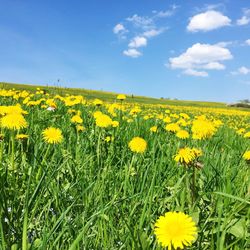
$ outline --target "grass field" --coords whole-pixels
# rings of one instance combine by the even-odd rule
[[[250,111],[226,108],[224,103],[214,103],[170,101],[136,96],[133,98],[115,94],[83,90],[32,86],[1,83],[0,98],[1,129],[0,142],[0,180],[1,185],[0,200],[0,249],[71,249],[153,249],[178,248],[207,250],[216,249],[233,249],[238,250],[249,249],[250,191],[249,171],[250,157]],[[165,243],[158,237],[156,221],[167,212],[183,212],[194,222],[195,230],[190,233],[185,220],[175,220],[175,214],[171,223],[167,222],[163,228],[163,236]]]
[[[19,84],[0,82],[0,88],[9,89],[14,88],[18,90],[27,90],[35,93],[37,86],[45,90],[54,95],[58,94],[63,95],[69,94],[70,95],[77,95],[79,94],[83,96],[88,99],[93,99],[98,98],[104,100],[108,102],[112,102],[116,99],[117,93],[100,91],[82,89],[72,88],[68,88],[52,86],[43,86],[23,84]],[[181,105],[203,107],[222,107],[220,108],[226,107],[226,104],[221,102],[205,102],[199,101],[167,100],[148,97],[141,96],[131,95],[127,95],[126,102],[135,102],[145,104],[158,104],[177,105]]]

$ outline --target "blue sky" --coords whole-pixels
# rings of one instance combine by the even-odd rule
[[[88,0],[84,1],[48,0],[38,1],[24,0],[0,0],[0,81],[35,84],[54,85],[59,78],[62,86],[112,91],[123,93],[157,97],[175,98],[187,100],[200,100],[232,102],[242,99],[250,98],[250,1],[246,0],[202,1],[195,0],[189,1],[147,0],[136,1],[132,0]]]

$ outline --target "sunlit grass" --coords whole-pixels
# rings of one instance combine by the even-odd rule
[[[249,237],[249,210],[250,200],[249,163],[242,158],[245,151],[250,149],[250,140],[243,135],[249,130],[250,112],[221,109],[168,106],[129,104],[125,101],[120,101],[113,98],[114,110],[110,104],[95,105],[91,102],[82,100],[70,107],[63,100],[53,99],[57,108],[53,111],[47,110],[46,100],[53,97],[39,93],[34,96],[30,100],[45,100],[36,105],[23,104],[24,98],[0,97],[0,105],[14,105],[19,103],[28,114],[24,115],[29,127],[16,130],[1,127],[0,144],[0,181],[1,185],[0,202],[1,221],[0,226],[0,249],[162,249],[154,234],[154,225],[158,217],[169,211],[181,211],[191,216],[197,225],[198,237],[188,249],[247,249]],[[214,125],[216,129],[205,138],[198,140],[192,138],[192,122],[203,113]],[[183,146],[202,150],[202,155],[184,165],[179,163],[173,158]],[[183,116],[186,124],[182,121],[180,126],[190,133],[190,137],[185,139],[178,138],[175,132],[166,131],[166,123],[163,118],[169,117],[174,124],[180,121],[182,112],[189,116]],[[53,144],[47,143],[43,136],[43,131],[50,127],[59,128],[62,132],[63,140]],[[108,121],[104,127],[98,125],[93,115],[95,111],[100,111],[119,123],[115,127]],[[128,143],[135,137],[143,138],[146,142],[140,149],[131,151]],[[80,115],[84,127],[83,131],[77,131],[77,123],[71,121],[74,114]],[[19,133],[25,133],[29,138],[13,139]],[[135,106],[140,106],[140,111],[131,112]],[[157,126],[157,132],[149,131],[153,126]],[[238,133],[240,128],[244,129],[243,133]]]

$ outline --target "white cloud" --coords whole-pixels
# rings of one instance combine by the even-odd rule
[[[205,64],[200,68],[211,70],[223,70],[225,69],[225,65],[222,64],[217,62],[211,62],[206,64]]]
[[[196,43],[191,47],[187,49],[184,53],[177,57],[171,58],[169,59],[172,68],[202,68],[206,67],[206,65],[210,63],[214,63],[218,64],[218,61],[220,61],[232,59],[232,56],[229,50],[226,48],[221,47],[217,45],[204,44]]]
[[[250,39],[247,39],[245,42],[246,44],[250,46]]]
[[[146,31],[143,33],[143,37],[144,36],[148,38],[154,37],[159,35],[164,32],[164,29],[152,29],[150,30]]]
[[[174,3],[168,10],[164,11],[163,10],[159,11],[153,10],[152,13],[154,14],[153,18],[161,18],[170,17],[174,15],[175,14],[175,10],[180,7],[176,5]]]
[[[124,50],[123,53],[124,55],[134,58],[136,58],[142,55],[142,53],[135,49],[127,49],[129,50]]]
[[[169,17],[173,15],[173,11],[169,10],[165,11],[161,11],[157,12],[157,11],[153,13],[155,13],[155,17],[161,17],[159,18],[165,17]]]
[[[237,25],[242,26],[242,25],[246,25],[250,23],[250,9],[244,9],[243,11],[244,15],[239,19],[237,21]]]
[[[250,73],[250,68],[247,68],[243,66],[239,68],[238,71],[240,74],[246,75]]]
[[[236,43],[236,41],[226,41],[228,42],[223,41],[225,42],[220,42],[214,45],[216,45],[220,47],[229,47],[227,46],[232,45]]]
[[[128,45],[130,48],[137,48],[142,47],[147,45],[147,39],[145,37],[139,36],[137,36],[133,38]]]
[[[224,26],[226,26],[230,25],[231,21],[228,17],[217,11],[212,10],[208,10],[208,11],[196,15],[191,18],[189,23],[187,27],[187,30],[191,32],[206,31],[208,31],[220,28]]]
[[[136,14],[135,14],[131,17],[126,18],[127,21],[132,23],[135,27],[140,28],[145,30],[150,29],[155,27],[155,25],[153,19],[149,17],[145,16],[139,16]]]
[[[198,71],[198,74],[195,69],[218,70],[222,70],[226,68],[220,61],[228,60],[233,58],[231,52],[226,48],[222,47],[217,44],[213,45],[196,43],[191,47],[189,48],[183,53],[177,57],[169,58],[170,67],[173,69],[185,69],[184,73],[186,74],[200,76],[205,76],[204,71]]]
[[[242,75],[246,75],[250,74],[250,68],[248,68],[244,66],[241,67],[236,70],[238,71],[234,71],[230,73],[233,75],[237,75],[241,74]]]
[[[148,42],[150,39],[159,35],[167,30],[167,27],[161,27],[159,24],[159,19],[160,19],[174,15],[175,11],[178,7],[177,5],[173,5],[167,10],[154,11],[148,16],[142,16],[135,14],[126,18],[121,22],[114,27],[113,32],[119,36],[117,37],[123,39],[130,38],[128,45],[128,49],[123,51],[123,54],[128,56],[135,57],[141,56],[143,54],[136,49],[138,48],[147,46]],[[130,35],[123,35],[129,32]],[[125,24],[126,28],[122,25]]]
[[[121,32],[126,30],[124,26],[122,26],[124,25],[119,23],[113,28],[113,32],[116,34],[120,33]]]
[[[237,20],[237,25],[241,26],[244,25],[248,25],[246,24],[250,23],[250,18],[245,16],[243,16],[243,17]]]
[[[205,71],[199,71],[192,69],[188,69],[184,71],[183,74],[194,76],[204,77],[208,77],[208,73]]]

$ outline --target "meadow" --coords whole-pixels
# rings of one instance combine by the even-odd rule
[[[0,205],[0,249],[42,249],[67,249],[71,250],[90,249],[198,249],[202,250],[223,249],[241,250],[250,248],[250,182],[249,178],[250,154],[250,111],[228,108],[223,103],[209,103],[175,102],[137,97],[131,97],[109,93],[107,98],[94,92],[93,98],[88,98],[78,91],[61,92],[52,88],[21,87],[13,89],[13,85],[2,84],[0,92],[0,123],[1,127],[0,142],[0,176],[1,180]]]

